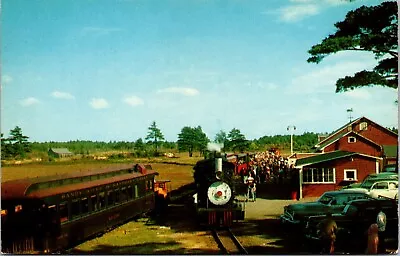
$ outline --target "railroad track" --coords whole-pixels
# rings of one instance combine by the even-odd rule
[[[229,228],[225,228],[227,229],[212,229],[212,234],[220,249],[222,254],[239,254],[246,255],[248,254],[247,250],[243,247],[236,237]]]

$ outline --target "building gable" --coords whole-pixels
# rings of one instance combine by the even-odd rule
[[[398,135],[392,131],[376,123],[365,117],[362,117],[357,119],[352,122],[345,125],[336,130],[332,133],[326,138],[314,146],[317,152],[321,152],[324,148],[345,135],[352,131],[356,132],[368,139],[379,145],[392,145],[397,144],[397,139]]]

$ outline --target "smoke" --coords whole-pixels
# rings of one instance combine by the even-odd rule
[[[221,150],[224,146],[224,144],[222,143],[209,143],[207,144],[207,148],[210,152],[211,151],[221,152]]]

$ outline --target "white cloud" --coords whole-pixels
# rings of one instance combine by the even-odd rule
[[[14,79],[10,76],[8,75],[3,75],[2,78],[2,84],[5,85],[11,83],[13,80]]]
[[[92,108],[97,109],[104,109],[109,107],[109,104],[105,99],[101,98],[92,98],[89,104],[90,104]]]
[[[54,98],[65,99],[74,99],[75,97],[69,93],[65,92],[55,91],[51,94]]]
[[[278,14],[281,21],[288,22],[296,22],[301,20],[307,17],[316,15],[322,12],[324,9],[345,4],[349,4],[349,1],[343,0],[290,0],[291,4],[277,10],[261,12],[263,14]]]
[[[136,106],[145,104],[144,103],[144,101],[140,98],[136,96],[128,96],[130,97],[125,97],[123,100],[125,103],[131,106]]]
[[[172,93],[181,94],[187,96],[194,96],[198,94],[199,94],[199,92],[198,90],[193,88],[177,87],[170,87],[165,89],[159,90],[158,89],[158,93]]]
[[[292,5],[285,7],[280,10],[280,18],[282,21],[289,22],[295,22],[300,20],[304,18],[304,17],[311,16],[318,14],[320,10],[318,6],[315,4],[306,4],[300,5]]]
[[[33,97],[29,97],[29,98],[24,99],[20,101],[20,104],[23,106],[29,106],[34,105],[39,103],[41,102],[37,99]]]

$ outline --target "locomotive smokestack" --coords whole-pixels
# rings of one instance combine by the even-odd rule
[[[220,153],[215,153],[215,169],[216,177],[217,179],[221,179],[222,173],[222,158]]]

